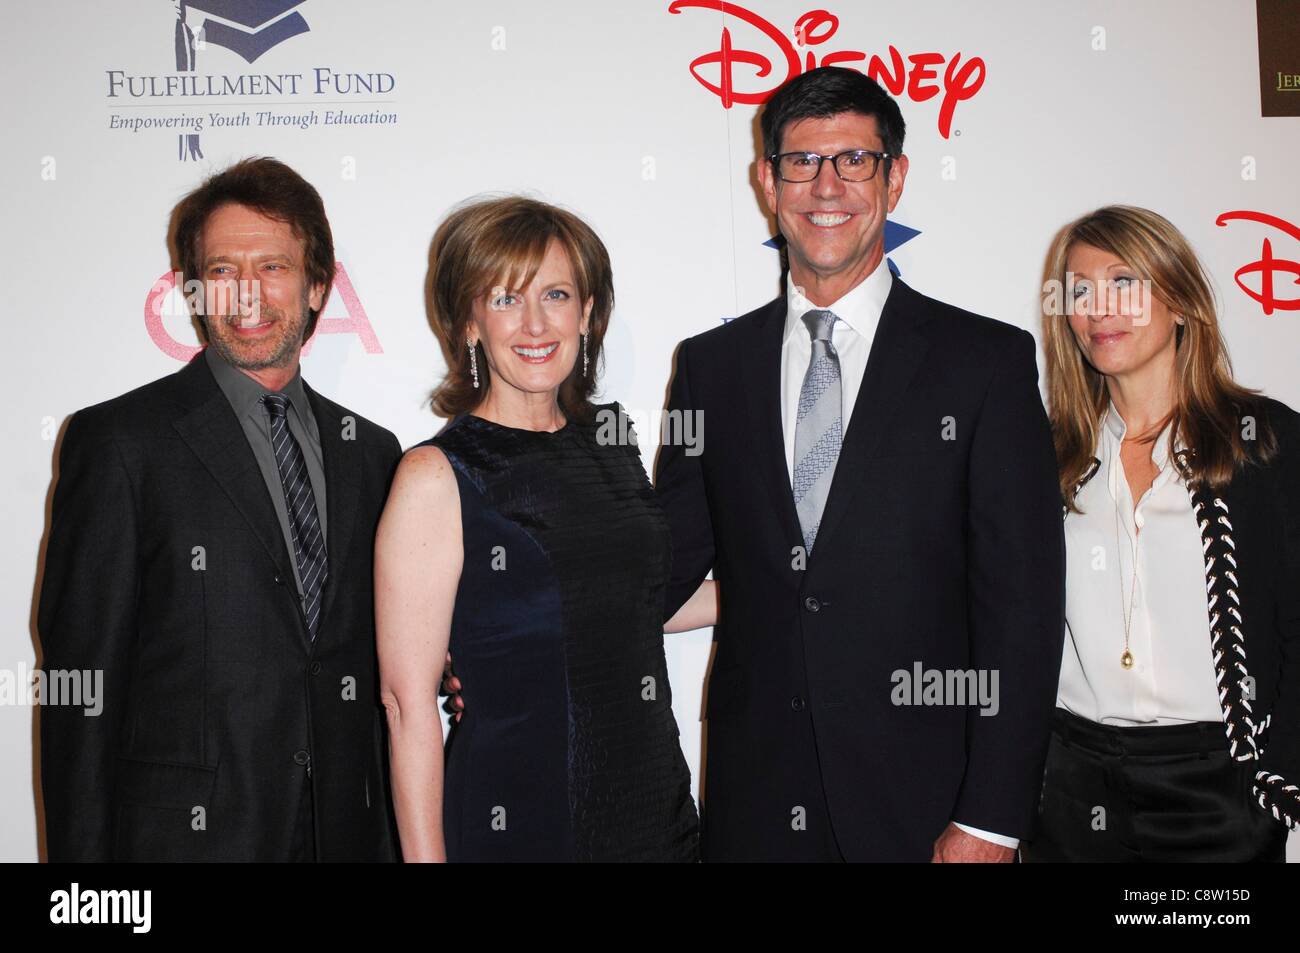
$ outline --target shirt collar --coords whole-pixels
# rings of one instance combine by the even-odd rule
[[[1117,441],[1122,441],[1126,433],[1126,425],[1113,402],[1109,402],[1104,418],[1104,423],[1106,428]]]
[[[1112,401],[1108,403],[1108,407],[1103,419],[1104,428],[1114,440],[1114,448],[1116,453],[1127,432],[1127,426]],[[1165,426],[1152,446],[1152,461],[1163,471],[1174,463],[1169,454],[1171,426]],[[1175,452],[1186,449],[1180,439]]]
[[[204,356],[219,386],[238,415],[259,417],[266,414],[259,399],[265,394],[273,392],[228,362],[211,346],[204,349]],[[300,366],[292,379],[279,393],[288,398],[293,412],[297,413],[300,421],[307,422],[312,420],[308,405]]]
[[[853,331],[869,339],[873,336],[892,286],[892,275],[884,256],[870,274],[840,298],[824,309],[831,311]],[[783,345],[796,330],[807,336],[808,332],[801,319],[810,310],[821,309],[795,290],[792,276],[787,272],[786,283],[787,314],[782,341]]]

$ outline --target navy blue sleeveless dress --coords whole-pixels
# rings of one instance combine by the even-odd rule
[[[444,794],[444,827],[448,861],[697,861],[698,818],[672,709],[662,632],[665,591],[672,560],[668,524],[634,445],[600,439],[602,422],[622,411],[609,403],[590,425],[571,420],[554,434],[513,428],[464,414],[426,443],[441,447],[454,468],[459,490],[465,556],[449,638],[454,669],[462,683],[465,712],[447,740]]]

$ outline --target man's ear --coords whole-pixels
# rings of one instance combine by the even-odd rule
[[[909,165],[908,157],[905,154],[891,160],[888,187],[888,211],[893,212],[903,192],[904,184]]]
[[[765,157],[757,159],[757,173],[770,213],[775,216],[777,212],[777,191],[778,181],[774,173],[771,161]]]
[[[309,306],[311,311],[322,312],[327,294],[324,283],[313,285],[309,293]]]

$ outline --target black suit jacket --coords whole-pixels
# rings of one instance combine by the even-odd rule
[[[840,851],[847,860],[930,860],[933,843],[950,820],[1009,836],[1027,835],[1038,797],[1063,641],[1064,551],[1054,452],[1037,382],[1034,341],[1028,333],[924,297],[896,278],[885,305],[844,439],[813,553],[802,568],[797,559],[802,540],[784,457],[780,411],[780,352],[786,309],[784,297],[681,344],[668,409],[703,412],[703,453],[694,457],[670,443],[662,448],[656,482],[673,530],[674,566],[666,613],[670,617],[713,569],[722,601],[709,689],[702,849],[708,860],[800,857],[794,838],[808,835],[791,818],[817,816],[822,801]],[[896,672],[912,673],[918,663],[925,669],[998,672],[998,714],[985,717],[975,705],[895,705]]]
[[[102,670],[103,713],[85,718],[79,708],[45,705],[41,709],[41,766],[50,861],[167,860],[277,861],[289,859],[304,784],[312,786],[319,860],[393,860],[396,850],[385,765],[384,722],[378,699],[372,588],[373,538],[401,446],[392,434],[305,387],[320,430],[326,483],[329,569],[317,639],[310,641],[293,580],[290,557],[261,472],[233,410],[201,355],[177,373],[74,414],[64,434],[38,618],[45,670]]]

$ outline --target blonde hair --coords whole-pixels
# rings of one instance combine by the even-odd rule
[[[1191,451],[1181,466],[1186,479],[1213,487],[1227,485],[1235,471],[1249,463],[1266,463],[1277,453],[1277,443],[1261,407],[1258,392],[1239,386],[1233,379],[1230,360],[1219,328],[1213,293],[1206,272],[1184,236],[1168,220],[1151,210],[1114,204],[1090,212],[1061,229],[1052,242],[1044,268],[1043,328],[1049,412],[1058,463],[1059,484],[1064,504],[1075,512],[1074,491],[1089,471],[1109,399],[1105,377],[1087,362],[1059,305],[1069,284],[1065,265],[1072,247],[1085,244],[1115,255],[1150,283],[1152,294],[1186,322],[1176,330],[1175,405],[1168,422],[1171,426],[1171,448],[1181,443]],[[1243,417],[1255,417],[1255,440],[1243,437]],[[1146,438],[1152,442],[1160,428]]]

